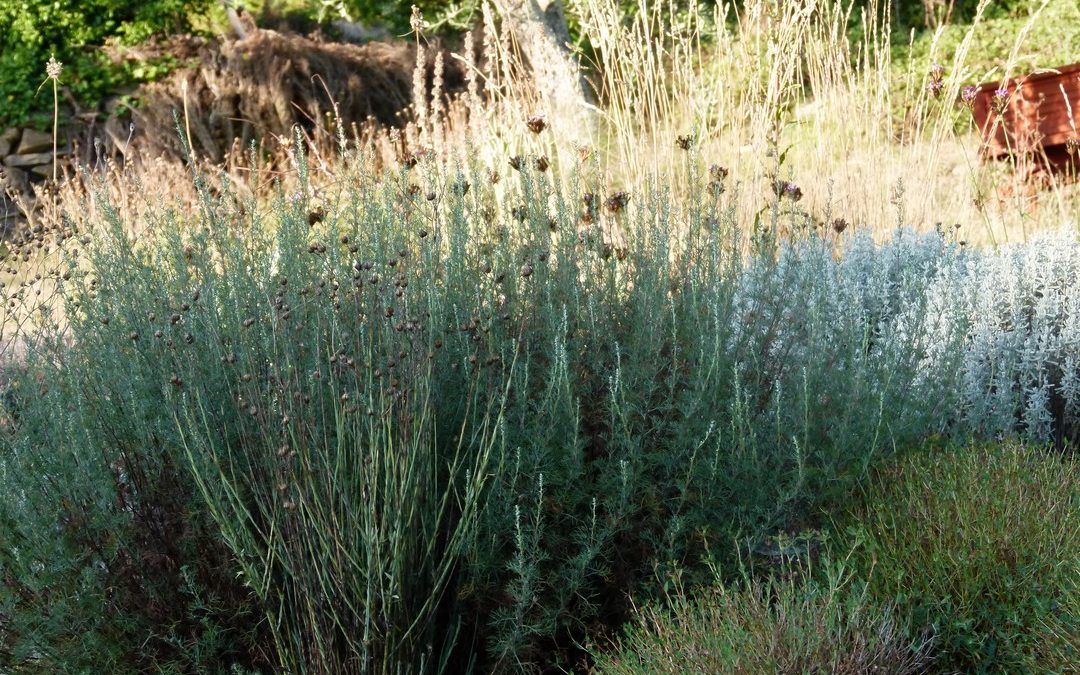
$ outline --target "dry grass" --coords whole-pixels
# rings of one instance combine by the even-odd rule
[[[741,185],[744,219],[762,207],[775,174],[799,184],[804,194],[803,209],[820,221],[830,212],[885,234],[900,220],[919,229],[960,222],[964,239],[983,244],[1023,239],[1033,231],[1076,219],[1075,190],[1056,181],[1036,195],[1006,167],[981,164],[982,141],[967,123],[971,115],[955,103],[963,86],[980,82],[984,75],[967,64],[973,39],[982,26],[986,1],[957,49],[949,52],[937,48],[940,29],[931,43],[932,60],[945,65],[943,87],[937,97],[928,90],[929,72],[908,72],[898,79],[891,55],[887,8],[871,1],[857,19],[864,27],[861,39],[851,43],[846,29],[856,11],[852,4],[832,2],[781,3],[759,0],[745,3],[742,12],[723,6],[710,18],[691,13],[679,30],[671,30],[670,8],[662,2],[626,29],[619,22],[617,6],[612,0],[591,0],[575,4],[596,44],[607,136],[603,148],[628,184],[638,185],[650,174],[677,178],[680,162],[674,140],[680,134],[693,134],[704,159],[728,166]],[[1043,2],[1020,31],[1002,75],[1019,74],[1017,63],[1028,61],[1025,39],[1048,3]],[[718,26],[712,45],[705,47],[701,36],[709,26]]]
[[[956,49],[946,53],[932,40],[931,57],[945,66],[942,92],[936,98],[927,89],[929,73],[909,71],[898,77],[891,53],[888,8],[873,0],[861,12],[851,3],[816,0],[800,3],[748,0],[739,11],[722,4],[709,17],[695,11],[677,16],[673,3],[659,2],[627,21],[615,0],[570,0],[567,7],[577,15],[595,50],[592,81],[599,103],[590,109],[596,123],[582,129],[578,120],[548,114],[548,131],[532,134],[525,119],[551,110],[553,104],[532,83],[515,47],[517,39],[491,6],[483,6],[483,23],[456,54],[446,55],[415,35],[414,103],[401,131],[371,122],[338,130],[340,102],[353,100],[347,89],[311,93],[307,114],[319,121],[304,133],[316,186],[337,180],[341,141],[347,137],[370,158],[393,166],[417,151],[434,152],[450,166],[467,156],[506,176],[510,156],[546,157],[557,171],[577,166],[599,171],[608,191],[624,189],[634,195],[655,178],[677,188],[687,184],[689,165],[700,176],[709,163],[728,167],[742,221],[749,224],[771,200],[776,178],[798,183],[804,196],[798,205],[810,223],[823,224],[837,217],[885,235],[900,222],[922,229],[960,224],[958,238],[981,245],[1020,240],[1037,230],[1076,221],[1076,189],[1057,180],[1039,194],[1028,189],[1007,166],[981,163],[982,142],[954,103],[961,88],[984,75],[967,64],[973,36],[982,26],[981,12]],[[260,195],[276,189],[272,182],[248,185],[249,155],[239,139],[229,148],[207,153],[196,130],[225,123],[200,103],[221,77],[194,87],[184,127],[192,130],[200,160],[216,174]],[[179,206],[196,204],[187,169],[180,161],[139,158],[129,161],[124,175],[106,178],[109,191],[120,195],[135,176],[144,195],[166,195]],[[258,161],[276,170],[262,174],[289,183],[295,178],[295,162],[290,161],[292,139],[279,134],[262,139]],[[60,193],[67,208],[93,194],[84,176],[70,176]],[[1023,29],[1001,74],[1015,74],[1019,64],[1030,64]],[[693,138],[692,161],[675,144],[680,135]],[[118,203],[138,215],[139,200],[121,198]],[[261,86],[249,72],[250,82],[233,83],[235,91]],[[1040,21],[1045,2],[1030,16],[1029,27]],[[581,162],[592,148],[600,154],[597,163]],[[853,40],[847,28],[861,23],[861,37]],[[465,91],[448,97],[450,71],[456,87]],[[305,74],[313,88],[320,88],[313,72]],[[162,117],[161,109],[142,114]]]

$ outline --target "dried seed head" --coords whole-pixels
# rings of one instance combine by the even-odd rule
[[[629,201],[630,197],[629,193],[623,191],[619,191],[614,193],[605,201],[605,205],[610,212],[614,213],[618,213],[625,209]]]
[[[55,55],[51,55],[46,65],[46,70],[47,78],[56,81],[60,78],[63,68],[63,64],[55,59]]]
[[[848,226],[848,222],[843,218],[837,218],[833,220],[832,225],[833,230],[838,234],[840,234],[846,230]]]
[[[775,195],[779,198],[788,198],[794,201],[799,201],[803,197],[803,193],[801,189],[797,184],[777,179],[773,180],[773,190]]]
[[[524,278],[529,278],[533,274],[534,268],[530,263],[526,263],[521,269],[521,276]]]
[[[693,139],[692,135],[681,135],[676,138],[676,146],[683,150],[687,152],[691,148],[693,143]]]
[[[521,155],[516,155],[509,158],[509,163],[512,168],[520,172],[524,164],[524,159]]]
[[[527,126],[530,131],[535,134],[538,134],[545,130],[548,126],[546,115],[538,114],[528,118],[527,122]]]
[[[540,156],[534,159],[534,166],[537,170],[541,172],[545,172],[549,168],[550,164],[548,158],[545,156]]]

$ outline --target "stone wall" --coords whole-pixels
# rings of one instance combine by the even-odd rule
[[[0,132],[0,199],[0,233],[7,233],[20,219],[22,215],[12,199],[12,195],[20,195],[29,199],[32,195],[32,185],[50,179],[53,173],[53,135],[33,128],[9,128]],[[71,151],[61,138],[57,150],[58,157],[66,156]]]

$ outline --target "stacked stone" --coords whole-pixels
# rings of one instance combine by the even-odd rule
[[[31,128],[8,128],[0,133],[0,232],[8,231],[20,217],[20,212],[12,199],[12,195],[20,195],[29,199],[31,195],[31,184],[51,178],[53,174],[53,138],[51,134]],[[65,155],[68,151],[64,144],[58,146],[58,155]]]

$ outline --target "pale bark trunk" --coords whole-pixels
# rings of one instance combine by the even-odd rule
[[[565,14],[560,0],[497,0],[497,6],[503,21],[508,22],[520,52],[530,66],[540,95],[555,128],[566,130],[580,142],[588,141],[595,127],[595,122],[590,91],[579,63],[570,50],[570,38]]]

